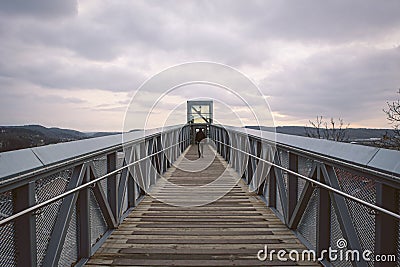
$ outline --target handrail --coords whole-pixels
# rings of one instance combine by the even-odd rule
[[[318,158],[322,160],[354,169],[367,173],[378,176],[398,182],[400,181],[400,173],[395,173],[391,170],[378,169],[371,167],[360,165],[335,157],[334,157],[317,152],[279,142],[279,140],[270,140],[263,136],[263,134],[270,135],[283,138],[301,138],[307,141],[326,142],[334,142],[330,140],[326,140],[310,138],[299,136],[262,131],[261,136],[255,134],[256,130],[247,128],[242,128],[231,126],[218,125],[214,124],[213,126],[225,129],[247,137],[252,137],[277,146],[297,152],[303,155],[306,155],[311,157]],[[374,159],[378,151],[384,150],[390,153],[400,153],[400,152],[379,148],[367,147],[370,149],[377,149],[373,156],[369,160],[369,162]],[[364,146],[345,143],[339,143],[340,145],[355,146],[358,150]],[[400,166],[400,162],[399,164],[396,166]]]
[[[108,173],[91,181],[74,188],[61,194],[57,196],[30,207],[14,214],[0,221],[0,226],[6,224],[15,219],[31,212],[35,211],[56,201],[66,197],[67,196],[88,187],[108,177],[118,173],[127,168],[139,163],[144,160],[154,156],[169,149],[187,141],[186,139],[175,144],[156,152],[145,157],[128,164]]]
[[[220,125],[212,125],[211,134],[218,151],[240,175],[255,193],[265,200],[266,204],[289,229],[293,230],[295,234],[306,247],[321,255],[322,265],[330,265],[330,258],[323,254],[324,250],[336,241],[344,239],[347,243],[346,249],[360,251],[368,249],[375,255],[393,255],[400,258],[398,227],[400,216],[399,212],[400,180],[400,151],[397,151],[310,138]],[[356,266],[367,266],[367,262],[362,260],[352,263]]]
[[[378,211],[380,211],[397,219],[400,220],[400,214],[395,213],[370,203],[346,193],[313,179],[291,170],[274,163],[266,160],[247,152],[217,140],[213,140],[242,153],[257,159],[269,165],[273,166],[289,173],[303,179],[308,181],[330,191],[359,203],[363,205]]]
[[[139,138],[125,142],[124,143],[120,141],[116,144],[105,148],[100,150],[89,152],[85,154],[48,165],[44,165],[34,169],[28,171],[23,173],[17,173],[14,175],[9,175],[4,177],[0,177],[0,186],[3,186],[4,184],[11,183],[14,181],[23,179],[31,176],[36,175],[67,166],[76,162],[79,162],[105,153],[111,151],[140,142],[146,139],[154,136],[161,133],[165,134],[173,131],[174,129],[182,127],[182,125],[179,125],[174,128],[170,127],[165,131],[161,131],[157,132],[158,129],[145,130],[142,132],[151,131],[151,134],[143,136]],[[73,143],[73,142],[54,144],[55,146],[60,145],[69,145]],[[93,141],[95,139],[87,139],[85,140],[78,140],[77,142]],[[47,147],[45,146],[43,147],[39,147],[29,148],[30,150],[38,148],[41,149]],[[10,153],[22,151],[23,150],[15,150],[17,151],[2,152],[5,153]],[[123,134],[119,134],[122,140]],[[108,137],[113,137],[111,136],[105,136]]]

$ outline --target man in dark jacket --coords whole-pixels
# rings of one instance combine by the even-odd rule
[[[200,130],[196,133],[195,140],[198,146],[198,152],[199,158],[202,157],[203,157],[203,143],[201,141],[206,138],[205,134],[202,129],[198,129]]]

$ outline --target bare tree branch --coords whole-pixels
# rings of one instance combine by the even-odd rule
[[[317,116],[315,121],[308,120],[311,126],[306,125],[305,130],[307,136],[309,137],[321,139],[326,139],[336,141],[347,141],[348,139],[346,135],[347,134],[347,130],[350,124],[348,124],[345,126],[342,118],[339,118],[337,122],[332,118],[330,119],[329,123],[325,121],[322,116]]]
[[[387,109],[383,109],[383,111],[386,115],[389,122],[391,124],[394,131],[394,135],[386,134],[383,136],[379,142],[381,147],[392,149],[400,150],[400,99],[395,100],[397,101],[391,101],[393,102],[388,101],[387,104]],[[400,95],[400,88],[397,93]]]

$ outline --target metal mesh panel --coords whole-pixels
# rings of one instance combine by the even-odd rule
[[[96,177],[99,177],[105,175],[107,172],[107,158],[106,156],[102,156],[102,157],[94,159],[93,162]],[[100,183],[104,192],[107,198],[108,193],[107,180],[108,179],[104,179],[100,181]]]
[[[124,153],[122,152],[118,152],[117,155],[117,159],[116,166],[117,164],[117,169],[122,167],[124,159],[125,159]]]
[[[265,200],[268,206],[269,204],[269,192],[270,184],[268,180],[265,182],[267,182],[263,193]]]
[[[92,188],[90,191],[90,212],[91,240],[91,244],[92,246],[104,235],[107,230],[107,225],[104,218],[99,206],[99,205],[95,197]]]
[[[297,178],[298,187],[297,192],[297,200],[299,200],[303,190],[306,183],[307,182],[303,179],[299,178]]]
[[[277,185],[276,192],[276,208],[281,215],[284,216],[283,209],[281,201],[280,194],[278,187]]]
[[[14,226],[13,222],[0,226],[0,266],[16,266],[15,235]],[[3,219],[13,214],[13,205],[12,196],[11,192],[0,193],[0,219]]]
[[[363,249],[366,250],[374,251],[375,237],[375,216],[370,213],[370,209],[353,201],[346,199],[346,203],[349,210],[352,221]],[[347,171],[340,169],[335,169],[341,189],[345,192],[370,203],[375,204],[376,198],[376,189],[374,181],[365,177],[355,175]],[[370,262],[370,263],[372,267],[372,262]]]
[[[304,213],[298,226],[298,231],[315,249],[316,245],[316,232],[317,224],[316,222],[318,206],[319,193],[318,189],[313,192],[311,199],[310,197],[310,199],[306,209]]]
[[[123,212],[127,211],[128,207],[128,185],[125,190],[125,193],[122,205],[122,210]],[[133,179],[129,177],[128,177],[128,179]],[[128,181],[127,182],[128,184]]]
[[[314,162],[312,159],[304,157],[298,156],[298,173],[303,174],[301,175],[307,176],[309,175],[312,169],[313,163]]]
[[[36,215],[37,255],[37,259],[38,265],[41,265],[44,258],[51,235],[52,231],[53,230],[62,200],[59,200],[48,205],[39,210],[38,214]],[[37,180],[35,183],[35,189],[36,195],[35,195],[37,203],[40,203],[46,200],[54,197],[62,193],[66,190],[68,183],[72,174],[72,170],[68,169],[41,179]]]
[[[77,219],[76,208],[74,208],[70,223],[65,240],[59,262],[59,266],[72,266],[78,259],[78,236]]]
[[[343,234],[341,230],[333,205],[331,203],[331,222],[330,241],[332,249],[338,250],[337,241],[343,238]],[[342,261],[338,260],[332,262],[332,265],[336,267],[350,267],[352,266],[351,262],[347,261]],[[344,248],[343,248],[344,254],[347,250],[348,249]]]
[[[287,169],[289,168],[289,156],[287,151],[279,150],[279,155],[282,168],[283,167]],[[281,171],[283,180],[283,184],[284,184],[285,191],[287,191],[288,185],[288,173],[285,171]]]
[[[335,172],[338,178],[341,189],[345,192],[363,200],[374,204],[376,201],[376,190],[375,181],[352,173],[339,168],[335,168]]]
[[[298,173],[303,175],[305,176],[309,176],[312,168],[313,160],[311,160],[311,159],[299,156],[298,159]],[[306,183],[306,180],[299,178],[297,178],[298,183],[298,187],[297,200],[299,200],[302,192]]]
[[[366,207],[352,201],[345,200],[349,209],[351,218],[354,225],[363,250],[367,249],[373,252],[374,251],[375,237],[375,216],[369,213],[370,209]],[[370,266],[373,266],[373,262],[370,262]],[[374,254],[371,254],[372,259]]]

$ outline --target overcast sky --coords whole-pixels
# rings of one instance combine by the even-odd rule
[[[0,125],[40,124],[89,131],[121,131],[126,107],[134,92],[146,79],[170,66],[189,61],[212,61],[232,66],[245,74],[258,85],[270,106],[277,125],[303,125],[316,116],[341,117],[353,127],[390,127],[382,110],[388,100],[396,100],[400,81],[400,0],[372,1],[365,0],[299,1],[282,0],[276,1],[186,1],[86,0],[82,1],[52,0],[0,0]],[[182,107],[182,118],[185,118],[184,104],[176,103]],[[138,110],[138,116],[142,116],[142,110]]]

